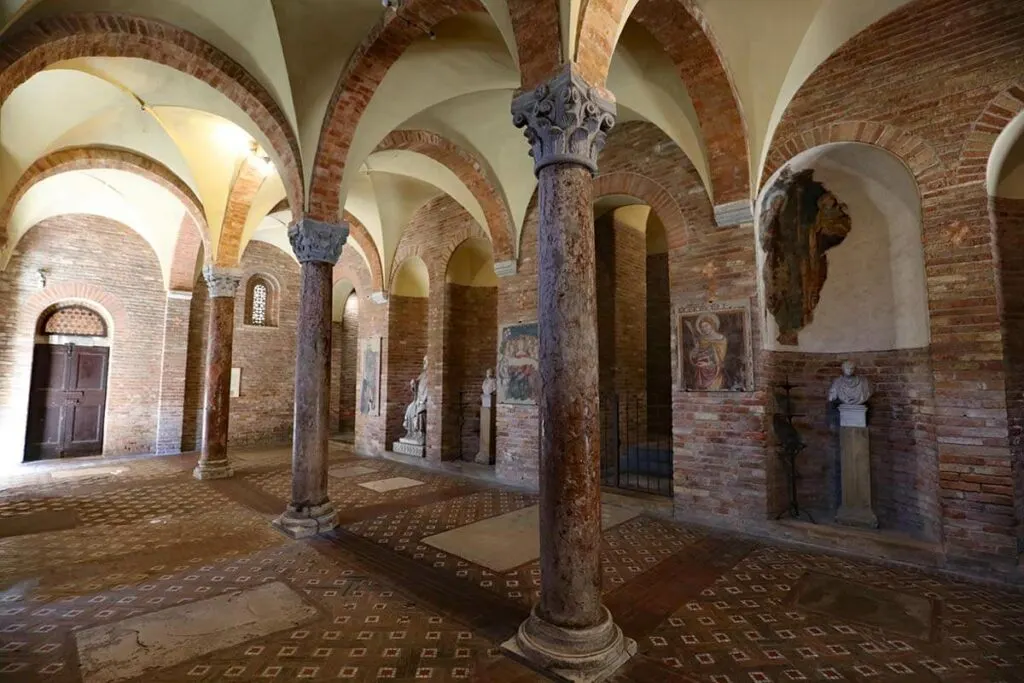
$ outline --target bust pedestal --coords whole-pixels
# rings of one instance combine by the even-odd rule
[[[493,404],[493,394],[483,394],[480,415],[480,438],[479,451],[475,459],[476,463],[488,465],[495,463],[496,445],[496,415]]]
[[[866,423],[867,406],[840,404],[840,448],[842,499],[836,518],[837,523],[849,526],[873,529],[878,527],[878,521],[871,504],[871,486],[869,444],[869,435]]]

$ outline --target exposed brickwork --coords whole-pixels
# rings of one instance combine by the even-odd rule
[[[368,270],[371,279],[367,284],[367,297],[370,292],[384,292],[384,281],[380,255],[375,242],[365,227],[350,213],[346,211],[343,216],[350,228],[348,239],[358,244],[365,256],[364,264]]]
[[[922,193],[922,227],[930,311],[931,353],[935,393],[935,430],[938,454],[945,549],[952,563],[1014,562],[1017,556],[1012,504],[999,495],[982,491],[978,476],[999,478],[985,485],[1012,486],[1011,463],[1006,421],[1006,388],[994,246],[986,193],[979,163],[988,159],[994,139],[1015,108],[1024,44],[1024,6],[995,0],[961,3],[944,0],[919,0],[893,12],[843,45],[808,78],[785,112],[770,149],[767,173],[801,150],[835,139],[861,139],[893,151],[913,171]]]
[[[409,385],[422,371],[423,360],[428,351],[428,308],[430,301],[426,298],[403,297],[391,295],[388,302],[388,323],[386,339],[386,364],[382,372],[382,384],[387,387],[387,400],[383,404],[386,415],[385,443],[387,450],[391,450],[391,444],[404,435],[403,421],[406,407],[413,398]],[[428,434],[432,433],[432,428],[436,422],[436,393],[431,385],[430,398],[428,402]],[[432,378],[428,376],[428,386]]]
[[[534,88],[552,76],[564,61],[560,32],[561,20],[558,0],[507,0],[508,8],[518,50],[519,69],[522,78],[521,85],[524,90]]]
[[[149,158],[128,150],[101,146],[62,149],[43,156],[32,164],[20,177],[0,208],[0,226],[7,226],[12,212],[20,199],[35,184],[47,178],[66,172],[99,168],[123,170],[139,175],[161,186],[180,200],[186,209],[171,265],[171,289],[189,289],[200,247],[209,247],[209,236],[202,204],[190,188],[167,167]],[[0,230],[0,249],[4,246],[8,237],[6,230]]]
[[[299,266],[292,258],[277,248],[264,242],[252,241],[247,247],[241,261],[242,280],[235,298],[235,325],[232,349],[232,367],[241,368],[240,396],[230,398],[229,445],[235,447],[247,445],[286,442],[291,438],[294,403],[295,346],[299,283]],[[208,296],[205,281],[200,277],[196,283],[192,300],[186,378],[185,421],[182,450],[193,450],[200,447],[202,432],[203,389],[208,308]],[[278,327],[259,327],[244,324],[247,282],[255,274],[274,282],[278,298]]]
[[[359,303],[358,296],[354,291],[348,298],[343,309],[343,318],[341,324],[335,324],[334,349],[337,349],[338,363],[338,370],[331,378],[337,378],[336,387],[332,392],[339,400],[337,427],[339,432],[352,432],[355,427],[355,418],[357,394],[359,351]]]
[[[494,369],[496,362],[497,332],[497,287],[468,287],[448,283],[446,287],[446,311],[445,318],[448,334],[443,382],[445,386],[444,394],[448,400],[445,408],[452,413],[457,430],[442,448],[450,459],[474,460],[479,451],[481,388],[487,368]]]
[[[60,61],[89,56],[113,56],[149,60],[175,69],[209,84],[239,106],[271,142],[278,172],[284,182],[291,206],[302,207],[304,197],[300,156],[297,139],[285,116],[271,94],[240,65],[218,49],[193,34],[167,23],[131,15],[108,13],[88,13],[41,19],[6,38],[0,46],[0,102],[5,101],[16,87],[40,71]]]
[[[1010,467],[1013,481],[1018,539],[1024,540],[1024,199],[997,198],[992,199],[991,210],[999,252],[1002,323],[1004,332],[1006,383],[1006,407],[1011,458]],[[1007,495],[1006,470],[1002,467],[985,472],[972,472],[976,479],[973,483],[981,485],[985,493]]]
[[[496,261],[504,261],[513,259],[513,242],[515,235],[515,228],[501,191],[496,182],[490,178],[484,170],[485,162],[442,136],[432,132],[421,130],[398,130],[389,134],[377,147],[377,151],[404,150],[415,152],[431,158],[449,169],[463,182],[477,200],[483,210]]]
[[[143,453],[155,451],[160,394],[161,353],[164,331],[165,298],[160,268],[155,255],[145,240],[129,228],[108,219],[91,216],[69,215],[46,220],[27,232],[7,268],[0,273],[0,309],[11,313],[0,316],[0,432],[6,436],[5,461],[8,465],[22,461],[33,349],[39,315],[53,304],[75,300],[113,317],[104,442],[104,454]],[[47,287],[41,290],[36,270],[47,269]]]
[[[830,354],[787,352],[769,353],[771,361],[764,365],[771,375],[766,379],[774,384],[787,380],[796,387],[791,392],[793,412],[800,415],[794,422],[808,446],[798,458],[799,477],[798,490],[800,505],[815,510],[824,520],[833,517],[838,506],[840,493],[838,411],[829,408],[826,400],[831,382],[840,375],[842,362],[848,358],[857,364],[857,373],[868,378],[874,391],[869,406],[870,451],[873,506],[881,528],[900,531],[925,540],[938,541],[941,533],[938,465],[934,431],[930,418],[933,408],[932,376],[927,348],[895,351]]]
[[[400,4],[396,10],[384,12],[381,19],[351,56],[333,92],[320,133],[309,192],[308,212],[311,217],[326,222],[336,221],[341,216],[340,187],[346,168],[347,157],[359,121],[374,93],[392,65],[415,40],[423,38],[424,31],[446,19],[464,12],[484,11],[478,0],[452,0],[442,3],[425,0],[410,0]],[[292,207],[301,205],[293,200]]]
[[[427,457],[433,459],[453,459],[458,457],[459,423],[458,392],[453,383],[444,379],[449,375],[448,365],[458,356],[451,348],[454,332],[446,301],[448,289],[444,286],[449,260],[458,246],[471,237],[485,238],[486,234],[471,216],[451,197],[443,195],[424,204],[411,218],[396,249],[392,278],[406,258],[413,256],[421,258],[427,267],[430,285],[427,313],[426,353],[428,360],[429,407],[427,417]],[[389,330],[402,329],[402,312],[392,307],[389,313]],[[396,418],[400,424],[405,405],[409,400],[407,387],[401,394],[404,398],[391,404],[401,403],[401,414]],[[404,375],[408,371],[404,364],[411,361],[403,354],[400,372]],[[390,387],[396,386],[389,377],[393,371],[389,352],[388,374]],[[415,365],[417,375],[422,362],[422,355]],[[393,418],[389,416],[388,423],[390,430]]]
[[[246,156],[242,161],[232,184],[229,194],[218,241],[217,253],[215,261],[219,266],[236,267],[239,261],[241,241],[253,200],[265,180],[265,176],[258,166],[256,160]]]
[[[663,47],[672,61],[693,102],[706,149],[715,203],[719,204],[749,198],[749,167],[745,124],[733,86],[712,32],[696,0],[639,0],[629,17],[645,28]],[[584,75],[592,83],[604,83],[610,65],[621,16],[627,4],[625,0],[590,0],[581,14],[581,39],[577,60]]]
[[[668,275],[668,253],[648,255],[646,259],[646,283],[647,289],[646,326],[647,332],[646,363],[647,405],[655,408],[648,411],[648,431],[653,434],[671,434],[671,414],[669,410],[672,395],[671,304],[671,293]]]
[[[184,410],[187,369],[189,325],[191,310],[191,292],[171,291],[167,293],[164,318],[161,373],[160,378],[160,404],[156,450],[159,454],[180,452],[182,443],[182,433],[185,415]]]

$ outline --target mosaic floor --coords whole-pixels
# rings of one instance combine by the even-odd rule
[[[341,513],[342,528],[314,539],[294,542],[278,534],[266,522],[283,507],[290,479],[287,449],[233,453],[234,479],[200,483],[189,476],[195,459],[183,456],[26,469],[0,483],[0,681],[83,681],[90,683],[213,681],[538,681],[541,677],[501,655],[495,646],[512,634],[536,598],[540,579],[535,539],[529,533],[537,500],[532,494],[382,459],[358,459],[345,446],[332,448],[330,493]],[[710,534],[627,509],[619,496],[607,507],[602,555],[605,601],[640,652],[613,680],[662,682],[853,681],[1024,681],[1024,594],[955,581],[908,569],[898,569]]]

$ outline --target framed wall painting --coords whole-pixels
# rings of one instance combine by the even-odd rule
[[[538,325],[535,321],[501,326],[499,334],[498,360],[497,364],[498,402],[507,404],[538,405],[540,396],[539,351],[539,340]]]
[[[360,359],[362,371],[360,382],[359,407],[360,414],[370,416],[380,416],[381,351],[382,347],[382,337],[378,336],[363,340],[360,349]]]
[[[717,304],[705,304],[700,306],[686,307],[679,313],[679,345],[681,376],[681,384],[684,391],[708,392],[719,392],[753,391],[753,383],[749,304],[745,302],[724,302]]]

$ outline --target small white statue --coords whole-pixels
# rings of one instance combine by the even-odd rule
[[[404,439],[419,443],[423,443],[426,426],[426,415],[428,399],[427,374],[427,356],[423,360],[422,371],[416,379],[410,381],[410,387],[413,399],[406,409],[403,424],[407,432]]]
[[[834,380],[831,385],[828,398],[830,403],[837,403],[845,405],[862,405],[867,402],[871,395],[871,388],[866,378],[854,375],[855,365],[852,361],[848,360],[842,363],[842,375]]]
[[[493,375],[493,370],[489,367],[486,371],[486,376],[482,384],[482,392],[481,397],[483,407],[491,407],[493,403],[493,397],[497,390],[497,382]]]

